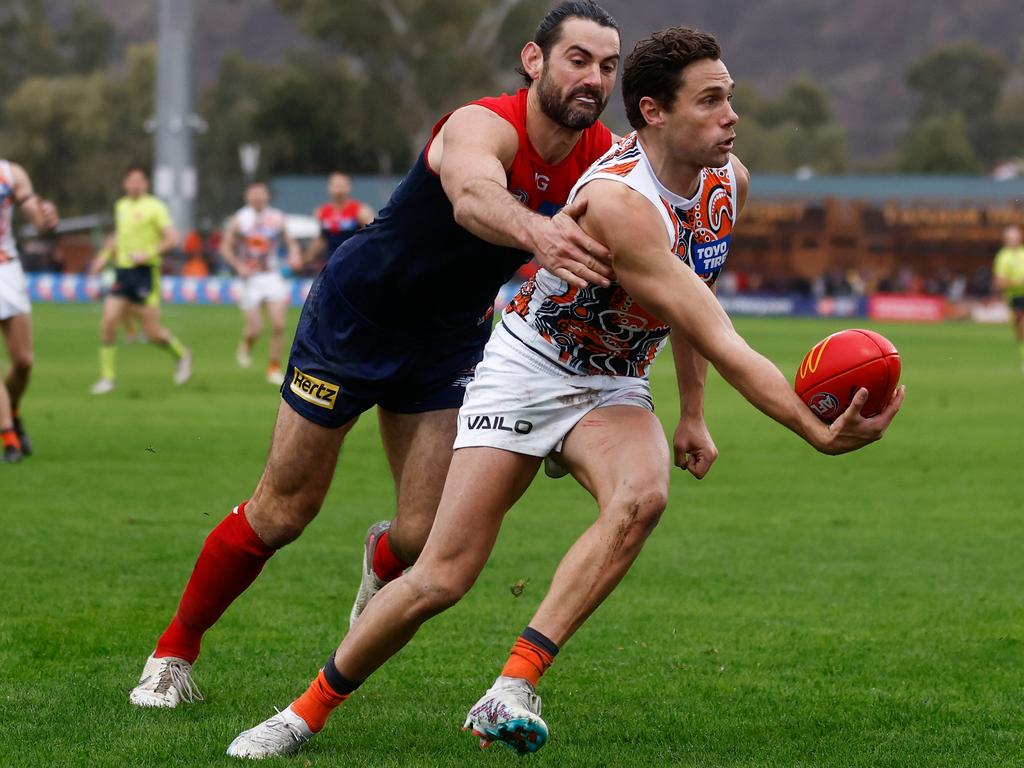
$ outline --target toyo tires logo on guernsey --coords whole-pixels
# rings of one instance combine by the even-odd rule
[[[727,235],[722,238],[711,242],[699,243],[694,243],[692,247],[694,266],[694,271],[700,276],[721,270],[725,264],[728,254],[732,235]]]

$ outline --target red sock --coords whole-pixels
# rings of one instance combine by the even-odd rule
[[[322,669],[304,693],[290,705],[292,710],[303,719],[314,733],[319,732],[334,709],[350,697],[350,693],[340,694],[335,691],[329,683]]]
[[[244,514],[246,501],[233,509],[207,537],[173,619],[158,641],[154,657],[174,656],[193,663],[198,656],[203,635],[220,617],[228,607],[257,577],[266,562],[275,551],[263,542],[252,529]]]
[[[511,650],[510,655],[502,671],[502,676],[526,679],[536,688],[540,678],[551,665],[559,648],[541,634],[529,628],[517,639]],[[534,639],[539,642],[534,642],[529,639],[531,631]]]
[[[382,581],[389,582],[400,576],[405,569],[410,565],[397,557],[390,548],[389,537],[390,531],[386,531],[379,536],[373,553],[372,570]]]

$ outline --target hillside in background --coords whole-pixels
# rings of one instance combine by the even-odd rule
[[[696,26],[716,34],[724,48],[724,58],[736,80],[750,84],[769,97],[798,75],[806,75],[826,86],[837,120],[847,128],[851,152],[857,161],[870,162],[895,149],[900,135],[906,128],[916,105],[903,80],[907,68],[939,44],[975,40],[998,51],[1012,63],[1020,62],[1024,20],[1019,0],[905,0],[897,4],[882,0],[763,0],[757,4],[726,0],[691,0],[684,5],[672,0],[605,0],[604,5],[623,24],[625,52],[648,31],[677,23]],[[272,0],[205,0],[196,3],[198,21],[195,51],[196,78],[200,89],[215,81],[221,56],[234,51],[255,59],[276,60],[290,48],[320,46],[299,34],[293,19],[278,12]],[[117,23],[122,44],[155,37],[156,0],[90,0],[90,5]],[[48,0],[47,7],[55,22],[65,19],[76,0]],[[617,98],[609,121],[625,127]]]
[[[730,0],[690,0],[684,5],[666,0],[639,2],[607,0],[606,5],[624,27],[624,49],[653,29],[673,24],[685,24],[708,30],[719,38],[729,70],[737,81],[751,83],[760,91],[773,94],[796,76],[804,73],[828,88],[837,120],[847,128],[852,152],[859,160],[870,160],[894,148],[917,106],[903,81],[908,67],[940,44],[973,40],[995,49],[1011,62],[1019,62],[1024,34],[1024,13],[1018,0],[905,0],[895,3],[884,0],[763,0],[753,3]]]

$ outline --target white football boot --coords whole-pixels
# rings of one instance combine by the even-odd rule
[[[227,755],[240,758],[259,759],[270,757],[291,755],[298,751],[300,747],[314,735],[305,721],[289,707],[250,729],[242,732],[233,740],[227,749]]]
[[[480,739],[480,748],[486,748],[492,741],[498,741],[514,749],[521,755],[538,751],[548,739],[548,728],[541,716],[541,700],[530,683],[524,679],[499,676],[491,687],[471,709],[463,726],[463,730],[469,730]]]
[[[236,363],[242,368],[247,369],[251,367],[253,361],[251,353],[244,342],[241,342],[236,351]]]
[[[183,659],[172,657],[155,658],[151,655],[147,660],[138,684],[130,693],[130,701],[137,706],[144,707],[175,708],[181,702],[192,703],[204,699],[192,677],[192,665]]]
[[[373,596],[382,589],[386,582],[377,577],[372,568],[373,556],[379,537],[390,528],[390,521],[379,521],[368,529],[364,545],[361,582],[348,620],[351,629]]]
[[[192,375],[192,351],[187,349],[177,363],[175,369],[172,379],[174,384],[178,386],[182,386],[190,380]]]
[[[271,384],[280,387],[285,382],[285,375],[280,367],[273,367],[267,369],[266,376],[266,381]]]
[[[91,386],[89,391],[91,395],[102,395],[112,392],[115,388],[115,382],[110,379],[102,378]]]

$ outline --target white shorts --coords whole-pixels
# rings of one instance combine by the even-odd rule
[[[631,405],[653,410],[648,380],[635,377],[574,374],[550,361],[512,336],[500,324],[494,331],[486,346],[483,359],[477,366],[474,380],[468,385],[464,402],[459,412],[457,436],[453,448],[486,446],[539,457],[561,449],[564,438],[582,418],[595,409],[615,405]]]
[[[276,302],[287,301],[290,296],[290,286],[278,272],[260,272],[243,279],[241,295],[239,301],[239,306],[242,311],[249,311],[257,308],[265,302]]]
[[[5,320],[13,316],[30,313],[31,307],[25,276],[19,261],[16,259],[0,265],[0,320]]]

